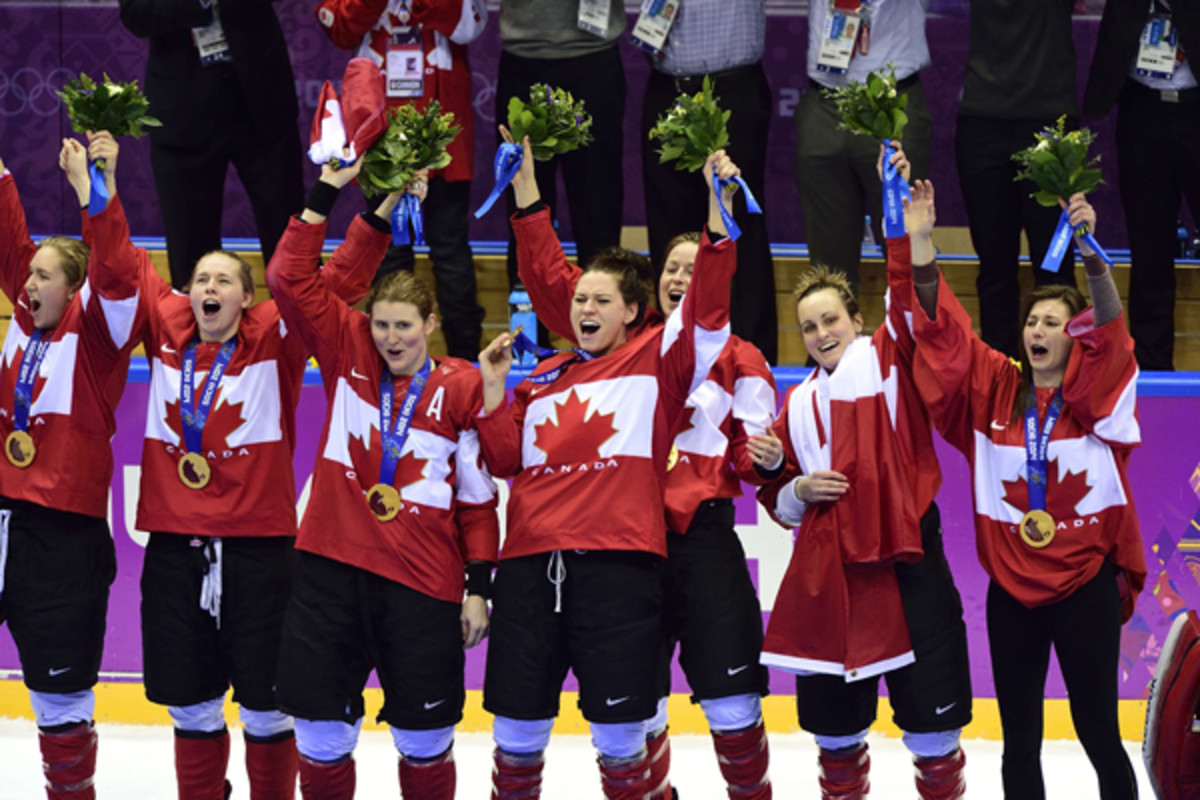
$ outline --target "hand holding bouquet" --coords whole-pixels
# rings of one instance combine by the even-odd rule
[[[531,87],[528,103],[517,97],[510,98],[508,109],[508,128],[516,142],[521,142],[525,136],[529,136],[535,160],[544,161],[587,145],[594,141],[590,128],[593,121],[586,111],[582,100],[576,101],[569,92],[543,84],[535,84]]]
[[[719,105],[719,98],[714,97],[710,78],[705,75],[701,91],[694,95],[680,95],[673,106],[664,114],[660,115],[655,126],[649,132],[649,139],[659,142],[660,163],[676,161],[675,169],[695,172],[702,168],[711,154],[728,147],[729,143],[727,125],[731,112],[722,110]]]
[[[459,132],[452,113],[443,113],[439,104],[435,99],[423,112],[408,104],[390,110],[388,130],[363,154],[363,165],[358,179],[365,195],[387,194],[404,191],[416,172],[423,169],[435,170],[444,168],[450,163],[451,157],[447,149]]]

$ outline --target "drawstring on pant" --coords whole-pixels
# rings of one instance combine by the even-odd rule
[[[566,570],[561,551],[555,551],[551,553],[547,569],[547,578],[555,587],[555,604],[554,613],[561,613],[562,607],[562,586],[566,577]]]
[[[216,628],[220,628],[221,599],[222,595],[222,541],[218,536],[207,540],[203,546],[203,555],[209,564],[202,583],[200,597],[200,607],[209,612],[216,622]]]

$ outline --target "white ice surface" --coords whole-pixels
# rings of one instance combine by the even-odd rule
[[[171,730],[167,726],[99,725],[98,797],[107,800],[174,799],[175,795]],[[34,722],[0,718],[0,800],[43,800],[44,794]],[[548,799],[602,800],[593,751],[587,736],[555,736],[548,751],[543,796]],[[816,774],[816,748],[808,734],[770,735],[771,772],[775,798],[819,798]],[[682,800],[722,800],[726,797],[708,737],[696,735],[672,736],[672,777]],[[1046,741],[1042,752],[1048,799],[1088,800],[1099,796],[1094,774],[1081,746],[1076,741]],[[395,753],[390,734],[380,731],[363,731],[357,750],[358,798],[399,798]],[[900,740],[871,735],[871,800],[916,799],[909,756]],[[457,797],[486,800],[490,795],[491,740],[487,733],[459,734],[455,747],[458,775]],[[974,800],[999,800],[1000,742],[966,739],[968,797]],[[235,800],[248,800],[240,732],[234,731],[229,773]],[[1141,798],[1154,798],[1145,776],[1137,743],[1125,742],[1138,776]]]

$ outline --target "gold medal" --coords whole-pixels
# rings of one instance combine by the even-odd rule
[[[366,502],[373,515],[381,522],[385,523],[395,518],[398,514],[402,505],[400,494],[394,486],[387,484],[379,483],[371,487],[366,494]]]
[[[673,443],[668,456],[667,463],[667,471],[673,470],[678,461],[679,455],[679,451],[676,445]]]
[[[1044,548],[1052,542],[1055,536],[1055,521],[1049,513],[1043,510],[1031,510],[1025,514],[1021,521],[1019,529],[1021,537],[1027,545],[1037,549]]]
[[[197,490],[204,488],[209,482],[211,477],[211,468],[205,457],[198,453],[190,452],[184,455],[178,463],[178,475],[182,483],[190,489]]]
[[[36,447],[30,434],[23,430],[13,430],[6,439],[5,453],[10,463],[19,468],[26,468],[31,464],[36,455]]]

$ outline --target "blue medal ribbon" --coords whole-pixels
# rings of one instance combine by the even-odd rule
[[[495,186],[484,202],[474,214],[475,218],[480,218],[493,206],[505,189],[512,181],[521,166],[523,159],[523,150],[519,144],[505,142],[500,145],[495,156],[494,164]]]
[[[391,223],[394,245],[406,245],[410,244],[409,228],[411,223],[414,235],[410,243],[417,245],[424,245],[423,226],[423,215],[419,198],[415,195],[405,192],[393,210],[391,217]]]
[[[1048,446],[1051,432],[1061,412],[1064,402],[1060,389],[1052,399],[1040,432],[1038,428],[1038,415],[1036,399],[1031,403],[1025,412],[1025,441],[1027,468],[1027,480],[1029,511],[1046,511],[1047,475],[1048,471],[1047,462]]]
[[[391,419],[394,399],[394,377],[386,367],[382,371],[380,382],[380,426],[382,449],[379,483],[390,486],[393,484],[399,460],[417,404],[422,394],[432,368],[432,361],[427,357],[423,366],[412,378],[394,424]]]
[[[518,354],[531,353],[540,358],[547,358],[565,352],[572,352],[574,357],[543,373],[531,374],[526,379],[536,384],[547,384],[555,382],[568,366],[578,360],[589,361],[595,358],[593,354],[578,348],[561,351],[550,348],[544,348],[531,339],[522,331],[515,336],[511,344],[513,351]]]
[[[182,361],[180,399],[180,415],[184,441],[187,451],[197,453],[202,452],[202,433],[214,401],[216,393],[236,346],[236,335],[222,344],[210,368],[198,405],[195,400],[195,389],[194,384],[196,353],[198,341],[194,339],[185,348]]]
[[[107,186],[104,171],[104,163],[102,159],[98,159],[89,166],[90,182],[90,192],[88,206],[88,216],[94,216],[102,212],[106,209],[110,197]]]
[[[883,143],[885,155],[883,166],[882,188],[883,232],[885,238],[900,238],[906,235],[903,213],[902,199],[911,200],[910,187],[896,166],[890,162],[890,155],[895,151],[890,148],[891,139],[884,139]]]
[[[31,335],[23,356],[14,393],[14,429],[24,431],[28,430],[28,419],[31,406],[34,385],[49,346],[50,340],[42,329],[35,329]]]
[[[745,193],[745,200],[748,213],[762,214],[762,209],[747,184],[740,176],[736,175],[729,179],[722,179],[717,176],[717,171],[714,165],[713,179],[717,186],[720,214],[728,236],[730,240],[735,241],[740,237],[741,231],[730,212],[720,200],[727,186],[733,184],[741,188]]]
[[[1064,209],[1060,215],[1059,221],[1040,267],[1043,271],[1056,272],[1061,270],[1062,262],[1074,234],[1079,233],[1080,238],[1112,269],[1113,261],[1100,245],[1084,222],[1074,228],[1070,225],[1068,212]]]

